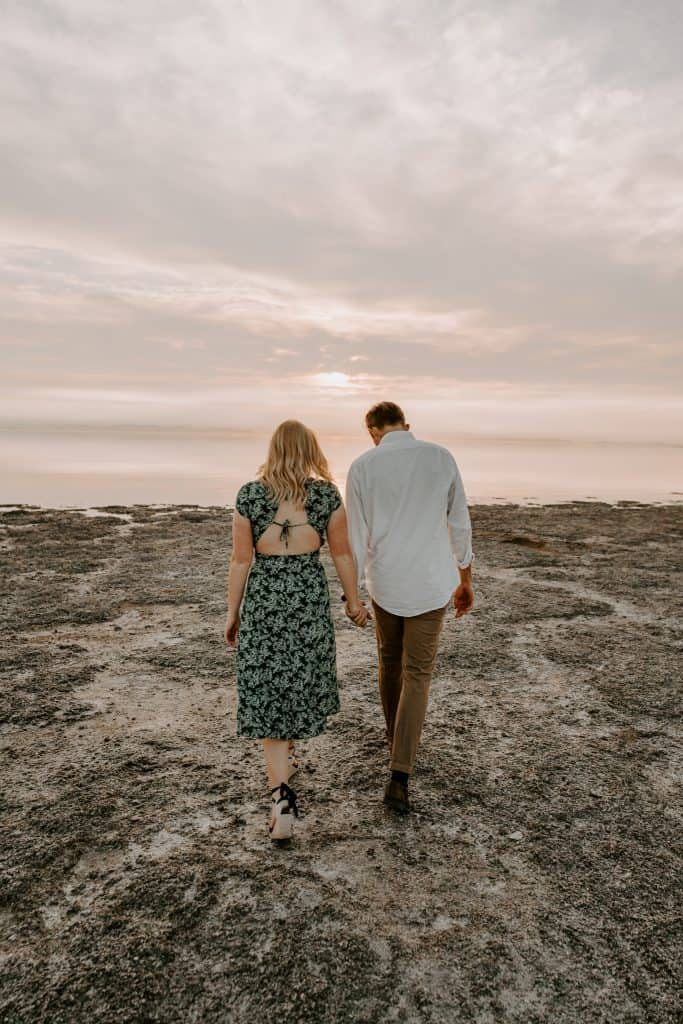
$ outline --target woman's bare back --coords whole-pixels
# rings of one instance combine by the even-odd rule
[[[321,546],[321,538],[315,528],[308,523],[306,511],[303,505],[298,506],[288,499],[280,503],[273,521],[264,531],[256,545],[256,551],[261,554],[274,555],[293,555],[309,553],[318,550]]]

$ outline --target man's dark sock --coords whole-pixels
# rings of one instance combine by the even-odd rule
[[[409,774],[405,772],[394,770],[393,769],[391,774],[392,778],[392,781],[398,781],[401,785],[406,786],[408,785]]]

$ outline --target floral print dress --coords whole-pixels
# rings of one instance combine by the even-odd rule
[[[267,555],[255,551],[242,605],[237,656],[237,687],[238,693],[237,734],[254,738],[301,739],[317,735],[325,730],[327,717],[340,709],[337,681],[335,640],[327,579],[318,551],[291,555]],[[237,511],[251,521],[254,546],[275,517],[278,505],[261,481],[251,481],[240,488],[236,500]],[[306,483],[306,511],[309,524],[315,528],[324,544],[329,517],[343,503],[338,488],[327,481],[309,478]]]

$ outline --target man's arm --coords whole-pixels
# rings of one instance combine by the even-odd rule
[[[452,478],[448,494],[447,519],[451,548],[456,559],[457,566],[461,572],[461,580],[463,577],[462,570],[470,567],[474,557],[472,549],[472,535],[471,522],[463,482],[457,465],[453,459],[451,468]]]
[[[357,570],[359,588],[365,587],[365,565],[369,536],[369,532],[362,500],[357,472],[352,465],[347,476],[345,492],[345,501],[349,538]]]
[[[456,618],[462,616],[471,610],[474,602],[474,593],[472,581],[472,564],[474,557],[472,550],[472,536],[471,523],[464,488],[457,464],[453,459],[451,468],[453,476],[448,496],[447,518],[450,541],[460,576],[460,583],[453,594],[453,602]]]

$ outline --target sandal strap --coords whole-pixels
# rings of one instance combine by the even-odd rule
[[[280,797],[278,802],[283,799],[287,800],[290,810],[294,813],[294,817],[298,817],[298,808],[296,800],[296,794],[286,783],[282,782],[280,785]]]

